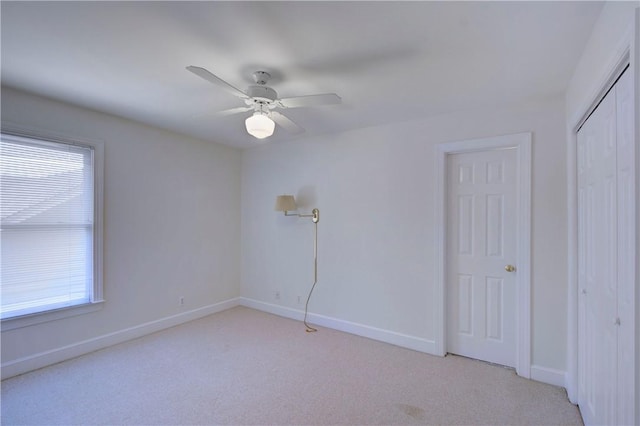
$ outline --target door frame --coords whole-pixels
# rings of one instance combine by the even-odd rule
[[[531,370],[531,297],[530,274],[531,238],[531,155],[532,133],[526,132],[485,138],[464,140],[439,144],[436,149],[436,160],[437,178],[436,193],[435,250],[437,257],[436,279],[435,346],[435,353],[443,357],[447,352],[447,288],[446,284],[447,246],[447,157],[452,154],[511,148],[517,149],[516,164],[517,170],[516,233],[516,244],[518,251],[516,262],[518,269],[516,276],[517,299],[516,312],[516,371],[519,376],[530,378]]]
[[[583,89],[588,95],[573,117],[568,117],[567,130],[567,148],[568,244],[568,303],[567,368],[566,387],[569,400],[574,404],[578,404],[578,303],[579,299],[578,288],[578,220],[577,191],[578,187],[577,174],[577,132],[607,92],[611,88],[626,66],[629,65],[635,101],[634,106],[636,148],[640,145],[640,123],[637,118],[640,107],[640,57],[637,53],[640,46],[640,8],[636,8],[632,23],[607,62],[601,69],[599,79]],[[640,323],[640,269],[636,267],[635,298],[636,325]],[[635,173],[636,185],[636,211],[638,211],[640,196],[640,185],[637,184],[640,171],[640,149],[636,149]],[[636,265],[640,264],[640,237],[637,233],[640,228],[640,216],[636,220]],[[635,375],[640,369],[640,343],[636,337],[635,348],[636,346]],[[640,403],[640,379],[636,379],[636,408]],[[636,409],[636,424],[640,419],[640,409]]]

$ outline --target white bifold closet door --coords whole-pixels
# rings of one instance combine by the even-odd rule
[[[578,316],[578,402],[586,425],[635,425],[634,355],[635,335],[634,313],[635,253],[635,180],[633,129],[633,100],[631,73],[626,71],[577,133],[578,160],[578,284],[579,293]]]

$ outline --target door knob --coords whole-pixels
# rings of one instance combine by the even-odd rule
[[[510,272],[514,272],[516,270],[515,266],[511,265],[506,265],[505,267],[505,271]]]

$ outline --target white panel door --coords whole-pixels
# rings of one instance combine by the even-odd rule
[[[516,148],[447,155],[447,207],[448,213],[447,228],[447,352],[513,367],[516,362],[516,270],[507,273],[504,266],[511,265],[515,268],[516,252]]]

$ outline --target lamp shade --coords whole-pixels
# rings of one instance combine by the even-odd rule
[[[263,139],[272,135],[274,131],[275,127],[275,123],[272,119],[265,115],[261,112],[255,112],[254,114],[245,120],[246,129],[249,134],[259,139]]]
[[[279,195],[276,200],[275,211],[296,211],[297,207],[295,201],[294,196],[290,195]]]

